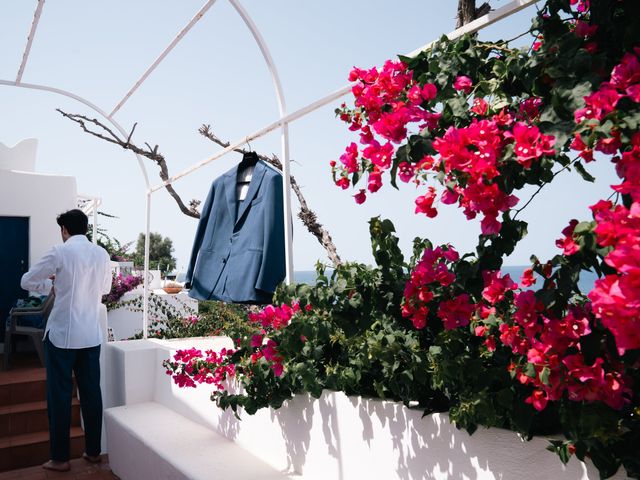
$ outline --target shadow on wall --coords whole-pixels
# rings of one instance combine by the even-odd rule
[[[240,430],[240,426],[239,421],[235,416],[231,409],[226,409],[221,412],[219,418],[219,422],[218,427],[221,434],[230,440],[235,441],[239,434]],[[217,408],[216,407],[212,405],[213,408]]]
[[[338,415],[337,399],[335,395],[323,395],[319,400],[321,413],[323,421],[322,425],[323,435],[330,455],[336,459],[338,469],[337,476],[337,480],[342,480],[345,478],[343,460],[342,461],[343,449],[340,425]]]
[[[298,473],[302,473],[307,460],[307,455],[311,440],[311,431],[313,426],[314,406],[315,399],[307,394],[301,394],[291,400],[286,402],[286,408],[275,410],[271,410],[271,421],[277,421],[281,428],[282,438],[286,446],[287,458],[287,471]]]
[[[496,428],[492,429],[480,428],[471,437],[466,431],[460,430],[450,423],[448,415],[444,414],[427,415],[421,418],[422,411],[408,409],[401,404],[349,397],[349,403],[359,408],[359,417],[362,423],[362,439],[369,444],[374,440],[374,429],[387,430],[392,439],[394,455],[397,459],[397,478],[409,480],[419,480],[428,478],[465,479],[483,478],[494,479],[534,478],[541,479],[596,479],[598,475],[595,469],[574,459],[564,467],[553,453],[546,451],[547,439],[536,438],[529,442],[520,439],[516,433]],[[621,471],[615,478],[621,478]]]

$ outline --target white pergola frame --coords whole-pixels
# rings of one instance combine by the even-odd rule
[[[279,128],[281,132],[282,169],[283,179],[284,218],[291,218],[291,197],[289,145],[288,125],[302,117],[342,97],[351,91],[351,83],[287,115],[284,93],[277,69],[264,38],[248,13],[238,0],[228,0],[247,26],[260,50],[271,75],[279,110],[279,118],[268,125],[233,142],[221,151],[190,166],[162,183],[152,186],[149,181],[148,173],[140,155],[135,154],[142,174],[146,189],[146,215],[144,269],[143,338],[147,339],[149,287],[148,277],[149,263],[149,247],[151,208],[151,197],[156,191],[160,190],[250,141],[261,137]],[[71,92],[51,86],[23,83],[22,79],[27,63],[45,2],[45,0],[38,0],[21,63],[15,81],[0,79],[1,85],[46,91],[71,98],[85,105],[103,117],[124,137],[128,134],[113,117],[125,104],[156,68],[186,35],[196,23],[200,21],[217,0],[208,0],[181,30],[109,113],[88,100]],[[513,0],[507,4],[455,30],[446,36],[450,39],[457,38],[467,33],[474,33],[541,0]],[[285,244],[286,282],[291,283],[293,275],[292,234],[292,223],[285,220]],[[411,57],[430,47],[434,41],[406,55]]]

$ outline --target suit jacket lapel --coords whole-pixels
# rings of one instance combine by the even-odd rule
[[[230,218],[232,218],[234,225],[236,220],[237,203],[236,194],[237,172],[237,166],[228,171],[225,175],[224,183],[225,189],[225,194],[229,211]]]
[[[245,199],[241,202],[236,219],[236,223],[240,220],[258,191],[261,183],[265,174],[265,165],[260,161],[256,163],[254,168],[250,185]],[[234,198],[235,196],[235,190],[234,192]]]

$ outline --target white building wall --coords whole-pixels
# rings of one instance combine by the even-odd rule
[[[49,249],[56,244],[61,243],[60,230],[56,222],[56,216],[67,210],[76,208],[77,196],[76,178],[69,176],[33,173],[37,144],[37,139],[27,139],[10,148],[0,143],[0,216],[8,216],[29,217],[29,261],[31,266]]]

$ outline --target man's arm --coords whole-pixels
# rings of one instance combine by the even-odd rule
[[[51,290],[53,283],[50,278],[55,274],[57,265],[57,258],[55,249],[51,249],[34,265],[21,277],[21,287],[26,290],[30,291],[34,291],[42,295],[48,295]]]

